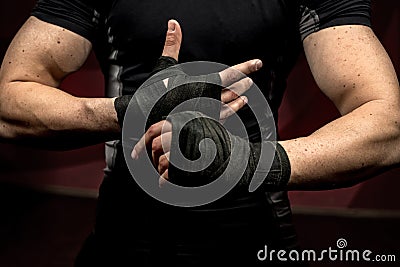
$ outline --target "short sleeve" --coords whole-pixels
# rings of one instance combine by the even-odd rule
[[[300,19],[299,30],[301,35],[301,39],[303,40],[312,33],[330,27],[344,25],[360,25],[371,26],[371,0],[300,0]]]
[[[102,1],[78,0],[39,0],[33,10],[31,15],[36,17],[44,21],[67,29],[93,42],[96,34],[101,16],[101,9],[95,6],[94,2],[100,2]]]

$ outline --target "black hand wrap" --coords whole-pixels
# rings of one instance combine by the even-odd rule
[[[137,117],[141,117],[142,120],[146,119],[146,129],[153,124],[162,120],[176,107],[187,100],[196,99],[183,106],[179,111],[186,110],[197,110],[212,117],[219,117],[220,107],[215,101],[207,101],[203,98],[210,98],[220,101],[221,90],[222,90],[220,77],[218,73],[198,76],[190,76],[185,73],[176,65],[177,61],[169,57],[160,57],[152,73],[153,75],[147,80],[142,85],[133,96],[129,95],[123,96],[116,98],[114,105],[117,113],[119,123],[122,128],[128,105],[131,101],[130,111]]]
[[[230,134],[219,122],[198,113],[188,111],[170,115],[167,120],[171,122],[173,126],[170,158],[169,175],[170,181],[178,185],[191,187],[204,185],[209,183],[220,177],[224,173],[221,179],[231,179],[238,176],[238,172],[243,174],[238,182],[236,189],[245,190],[254,191],[254,189],[271,191],[284,189],[289,181],[290,175],[290,165],[288,157],[284,149],[280,144],[267,141],[260,143],[250,143],[244,139]],[[178,155],[179,149],[187,161],[182,161]],[[213,144],[209,142],[200,142],[206,139],[211,139]],[[231,170],[227,169],[228,164],[232,164]],[[213,153],[213,147],[216,147],[216,153]],[[233,146],[236,153],[231,153]],[[244,166],[241,172],[239,167],[238,166]],[[196,171],[200,168],[206,166],[206,168]],[[178,168],[175,164],[179,164]]]

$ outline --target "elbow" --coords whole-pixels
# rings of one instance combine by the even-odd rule
[[[382,136],[385,140],[383,147],[382,156],[382,161],[381,163],[382,167],[390,168],[399,166],[400,164],[400,110],[388,115],[390,119],[387,121],[385,126],[381,130],[385,128],[388,130],[386,131],[381,131],[384,135],[384,132],[386,136]]]
[[[39,142],[39,137],[45,137],[46,133],[43,129],[32,125],[28,122],[19,120],[11,119],[0,116],[0,142],[5,143],[12,143],[24,145],[30,144],[30,143],[35,141]]]
[[[17,137],[17,128],[15,123],[12,123],[12,116],[11,111],[14,109],[8,109],[6,106],[5,101],[1,101],[0,104],[0,142],[9,142],[15,140]],[[2,96],[0,99],[4,99]]]
[[[392,167],[399,167],[400,165],[400,129],[398,126],[394,135],[393,140],[394,140],[391,144],[389,148],[387,160],[385,166]]]
[[[5,143],[7,143],[14,142],[18,137],[17,129],[16,129],[15,125],[13,125],[7,122],[4,118],[0,117],[0,142]]]
[[[24,117],[20,116],[16,108],[12,109],[2,107],[0,106],[0,142],[7,143],[18,143],[22,142],[26,139],[28,139],[33,135],[39,130],[38,128],[33,126],[30,122],[24,119]]]
[[[17,108],[13,104],[12,98],[8,94],[7,86],[5,86],[3,82],[1,82],[0,91],[0,142],[11,142],[17,138],[17,125],[13,121],[14,114]]]
[[[38,137],[44,137],[39,135],[39,129],[34,127],[30,127],[29,123],[7,119],[5,119],[0,114],[0,143],[4,143],[13,144],[32,147],[37,148],[47,148],[51,142],[51,140],[47,140],[43,138]]]
[[[17,100],[17,98],[9,94],[4,93],[0,95],[0,142],[14,143],[18,143],[22,142],[26,139],[30,139],[32,136],[36,135],[41,131],[43,131],[43,126],[34,114],[34,112],[31,112],[22,105],[20,103],[22,102]]]

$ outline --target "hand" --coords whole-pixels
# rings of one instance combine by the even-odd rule
[[[241,79],[244,77],[239,73],[243,73],[247,75],[258,70],[262,67],[262,60],[250,60],[234,66],[219,73],[222,84],[226,88],[221,91],[221,102],[226,103],[221,107],[220,118],[222,122],[227,118],[240,109],[247,103],[247,98],[241,95],[249,89],[253,83],[250,78]],[[178,61],[178,58],[182,40],[182,32],[179,23],[175,20],[170,20],[168,23],[168,29],[162,56],[171,57]]]
[[[221,90],[221,102],[224,103],[220,112],[220,121],[222,122],[243,107],[247,102],[247,98],[241,95],[247,91],[251,86],[253,82],[250,78],[243,78],[242,73],[249,74],[261,68],[263,63],[259,60],[250,60],[224,70],[219,73],[221,84],[226,88]],[[131,155],[133,159],[137,159],[142,152],[147,149],[152,151],[152,160],[154,165],[160,174],[160,184],[162,185],[168,177],[168,172],[170,148],[172,133],[172,127],[170,122],[166,121],[160,121],[151,126],[136,145],[133,150]],[[166,35],[166,39],[162,56],[170,57],[178,61],[179,52],[182,39],[182,34],[180,26],[175,20],[168,21],[168,30]]]
[[[168,176],[169,159],[170,153],[172,134],[172,126],[170,122],[163,120],[151,126],[135,146],[132,151],[131,157],[136,160],[146,149],[151,150],[153,164],[157,169],[158,173],[160,174],[159,185],[162,186],[169,177]]]
[[[268,141],[251,143],[246,139],[232,135],[219,122],[196,111],[184,111],[179,113],[175,113],[168,117],[166,121],[162,121],[153,125],[146,133],[142,140],[136,145],[131,155],[135,159],[146,147],[151,145],[153,163],[160,175],[159,186],[163,186],[167,180],[177,185],[193,187],[202,186],[221,178],[223,183],[227,185],[237,186],[238,190],[247,190],[252,193],[259,188],[263,190],[283,190],[287,185],[291,172],[290,163],[285,150],[278,142]],[[174,160],[173,165],[169,164],[170,158]],[[207,142],[201,143],[208,138],[212,143]],[[178,150],[186,160],[179,156]]]
[[[182,37],[182,32],[178,22],[171,20],[168,23],[168,29],[164,49],[161,57],[153,72],[153,76],[145,82],[143,86],[136,91],[135,95],[131,96],[123,96],[116,99],[114,104],[118,115],[118,121],[122,127],[128,105],[132,103],[133,114],[144,114],[147,119],[146,128],[159,121],[173,110],[178,105],[190,99],[197,98],[209,98],[217,100],[223,103],[222,107],[215,106],[216,108],[212,114],[220,113],[219,118],[223,121],[244,106],[247,102],[247,98],[241,95],[249,89],[253,83],[250,78],[244,78],[245,74],[249,74],[260,69],[263,63],[259,60],[252,60],[245,62],[224,70],[218,73],[200,76],[190,76],[178,69],[167,69],[177,63]],[[176,90],[170,90],[168,80],[161,78],[164,74],[168,77],[174,77],[172,83],[176,81],[182,85],[177,85]],[[214,79],[218,80],[218,85],[213,84]],[[165,69],[167,73],[158,73]],[[204,81],[204,77],[206,81],[212,80],[209,83]],[[157,101],[161,97],[161,101]]]

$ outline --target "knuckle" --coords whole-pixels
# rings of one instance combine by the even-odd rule
[[[178,41],[177,40],[175,36],[176,35],[168,34],[166,38],[165,45],[166,47],[171,46],[172,46],[176,45]]]
[[[148,130],[149,131],[147,131],[150,136],[153,134],[154,134],[156,126],[154,124],[150,126]]]
[[[231,90],[229,90],[229,97],[230,99],[234,99],[238,97],[237,93],[235,91]]]
[[[153,140],[152,143],[152,149],[153,151],[157,151],[160,146],[160,140],[157,138]]]
[[[249,73],[255,71],[255,63],[254,65],[253,61],[247,61],[246,64],[246,68]]]
[[[167,165],[168,161],[166,156],[164,155],[162,155],[159,160],[160,165],[165,166]]]
[[[160,157],[159,164],[159,171],[163,171],[167,169],[168,169],[168,164],[169,164],[168,160],[165,157],[161,159]]]
[[[230,82],[235,81],[237,79],[237,75],[235,70],[231,69],[229,69],[229,71],[227,73],[227,80]]]

